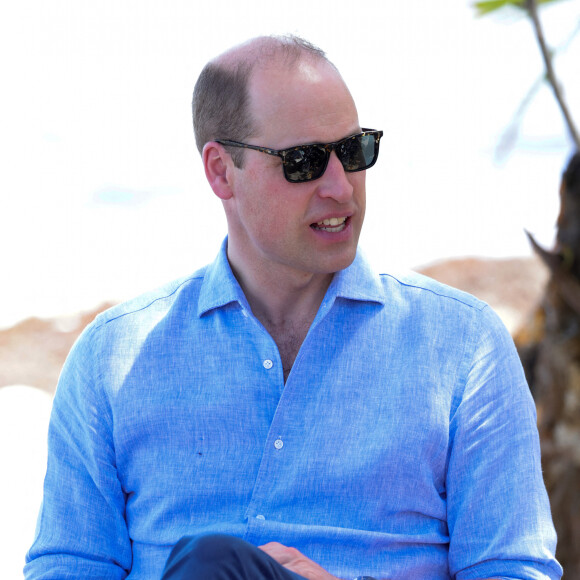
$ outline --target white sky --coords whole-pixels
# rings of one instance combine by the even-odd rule
[[[342,72],[357,102],[361,125],[385,130],[378,164],[367,173],[368,211],[361,244],[378,269],[411,267],[451,256],[473,255],[499,257],[530,254],[523,229],[531,229],[546,246],[552,243],[558,207],[557,193],[561,171],[572,149],[549,87],[542,88],[527,111],[513,153],[501,163],[494,162],[493,148],[543,67],[530,22],[511,13],[477,20],[471,2],[454,0],[368,0],[361,6],[342,0],[293,0],[289,2],[223,0],[218,3],[177,0],[28,0],[0,8],[0,36],[2,88],[0,95],[0,241],[3,275],[0,326],[30,315],[54,315],[92,307],[104,300],[125,298],[187,273],[213,258],[226,231],[221,206],[206,183],[191,131],[190,102],[194,82],[206,61],[234,44],[261,33],[297,33],[320,45]],[[557,46],[579,25],[580,0],[570,0],[541,10],[548,42]],[[580,34],[556,63],[569,102],[580,123]]]

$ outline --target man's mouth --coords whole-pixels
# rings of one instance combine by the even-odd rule
[[[334,218],[325,219],[316,223],[312,224],[311,227],[316,230],[334,233],[342,231],[346,226],[347,217],[332,217]]]

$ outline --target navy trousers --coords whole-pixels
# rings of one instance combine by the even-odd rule
[[[235,537],[219,534],[195,537],[183,537],[174,547],[167,560],[161,580],[306,580],[301,576],[288,570],[279,564],[263,551],[245,541]]]

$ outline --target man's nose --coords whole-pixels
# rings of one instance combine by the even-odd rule
[[[325,172],[319,180],[319,195],[322,197],[331,197],[342,203],[349,201],[352,197],[353,193],[353,187],[349,180],[342,164],[338,158],[335,151],[332,151]]]

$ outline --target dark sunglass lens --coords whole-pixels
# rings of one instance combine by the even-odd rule
[[[375,135],[359,135],[349,138],[342,142],[337,152],[346,171],[359,171],[371,166],[375,158]]]
[[[346,171],[354,171],[364,165],[364,158],[361,143],[360,136],[355,136],[346,139],[340,143],[340,144],[337,148],[337,153]]]
[[[377,143],[375,135],[372,134],[361,137],[361,147],[365,161],[365,167],[372,165],[376,159],[377,149]]]
[[[311,146],[306,147],[301,147],[288,151],[284,157],[284,170],[286,178],[290,181],[295,182],[302,182],[318,178],[322,173],[326,165],[327,153],[323,147]]]

